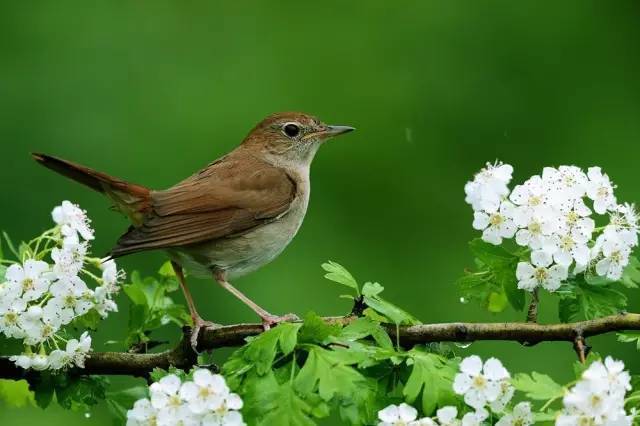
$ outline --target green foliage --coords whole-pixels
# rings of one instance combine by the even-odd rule
[[[326,271],[325,278],[329,280],[346,286],[355,290],[357,295],[361,294],[360,293],[359,285],[353,276],[341,265],[335,262],[329,260],[327,263],[322,264],[322,268]]]
[[[427,414],[435,412],[436,407],[456,404],[456,397],[453,391],[453,379],[457,370],[458,365],[457,361],[447,359],[439,355],[425,352],[415,349],[409,352],[407,360],[407,365],[411,366],[411,373],[404,388],[403,393],[409,403],[413,403],[422,391],[422,402],[421,400],[422,411]]]
[[[627,297],[621,292],[612,288],[612,284],[608,283],[599,285],[588,283],[583,276],[575,276],[562,285],[561,290],[561,298],[559,304],[559,319],[563,322],[568,322],[583,319],[592,319],[623,312],[627,305]]]
[[[479,271],[473,272],[467,272],[457,283],[463,298],[481,303],[489,312],[502,312],[509,303],[516,310],[521,311],[524,307],[524,292],[518,289],[515,272],[520,256],[509,252],[501,246],[496,246],[485,242],[480,239],[475,239],[470,242],[470,248]]]
[[[114,424],[125,424],[127,411],[131,409],[136,401],[143,398],[148,397],[148,390],[146,386],[136,386],[130,388],[117,391],[107,391],[105,394],[107,406],[110,412],[114,417]]]
[[[24,380],[14,380],[0,379],[0,403],[7,407],[20,408],[27,406],[35,405],[34,393],[29,388],[28,383]]]
[[[541,374],[534,371],[531,375],[524,373],[516,374],[512,381],[512,383],[517,390],[525,393],[527,398],[535,400],[548,400],[556,398],[563,395],[564,388],[547,375]]]
[[[415,317],[393,304],[382,298],[379,294],[385,289],[382,285],[376,282],[366,282],[361,289],[358,283],[349,271],[341,265],[335,262],[330,261],[322,265],[323,269],[328,272],[324,277],[331,281],[339,283],[355,290],[355,297],[349,296],[344,296],[355,300],[361,296],[364,303],[371,310],[366,315],[379,321],[388,322],[396,324],[413,325],[421,323]]]
[[[94,405],[105,399],[108,382],[107,379],[101,376],[74,376],[61,374],[43,373],[34,378],[29,387],[34,391],[36,404],[42,408],[48,407],[55,395],[58,404],[64,408],[76,411],[85,411]]]
[[[617,337],[618,341],[626,343],[635,343],[637,350],[640,350],[640,332],[626,332],[624,333],[617,333]]]
[[[175,302],[168,294],[174,292],[178,289],[178,282],[165,263],[159,271],[160,278],[150,277],[142,278],[136,270],[131,274],[130,283],[123,285],[123,289],[130,301],[128,335],[125,342],[127,348],[137,344],[150,342],[149,333],[165,325],[171,323],[180,327],[190,323],[190,317],[184,306]]]

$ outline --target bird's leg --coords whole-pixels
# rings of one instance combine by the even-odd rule
[[[177,262],[171,261],[172,266],[184,295],[187,302],[193,323],[193,326],[191,334],[191,345],[195,352],[197,347],[197,342],[201,328],[206,326],[219,327],[221,326],[212,322],[203,320],[197,311],[191,294],[187,286],[182,267]]]
[[[296,321],[300,319],[294,314],[289,314],[282,316],[277,316],[270,313],[258,305],[237,289],[230,284],[226,279],[224,271],[216,270],[214,272],[214,278],[220,285],[231,293],[255,312],[261,318],[263,326],[267,331],[271,326],[286,321]]]

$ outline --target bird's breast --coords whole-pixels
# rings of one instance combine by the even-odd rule
[[[280,216],[268,222],[241,234],[204,243],[194,247],[171,251],[171,256],[194,275],[210,277],[212,269],[220,269],[226,271],[229,279],[244,275],[257,269],[275,259],[289,244],[300,228],[306,213],[309,201],[310,188],[308,178],[299,180],[296,176],[297,184],[296,195],[288,210]]]

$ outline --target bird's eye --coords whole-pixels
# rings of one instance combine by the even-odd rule
[[[292,123],[288,123],[283,126],[283,131],[285,135],[291,138],[293,138],[297,137],[300,133],[300,127],[297,125]]]

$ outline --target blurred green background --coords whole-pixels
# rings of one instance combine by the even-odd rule
[[[349,303],[337,297],[343,290],[323,279],[320,264],[329,258],[345,264],[359,280],[377,280],[386,287],[386,296],[427,322],[521,320],[522,313],[487,314],[477,306],[460,304],[454,282],[471,262],[466,242],[478,234],[471,229],[472,210],[464,203],[463,184],[486,162],[498,158],[514,165],[516,183],[552,164],[601,165],[619,186],[617,193],[620,200],[640,201],[637,169],[640,135],[640,2],[631,1],[395,1],[301,1],[184,2],[114,1],[3,2],[0,8],[0,173],[0,226],[18,239],[31,237],[50,225],[49,210],[65,198],[81,204],[89,213],[97,230],[96,253],[105,253],[128,224],[99,196],[34,164],[27,153],[36,150],[64,157],[153,188],[168,187],[234,147],[263,115],[282,110],[301,110],[315,114],[330,123],[355,125],[359,131],[323,146],[312,169],[313,194],[304,227],[283,255],[263,269],[235,283],[271,312],[341,314],[349,311]],[[501,342],[473,344],[461,354],[498,355],[512,372],[538,370],[567,381],[575,356],[569,344],[549,343],[530,348]],[[224,323],[256,320],[250,311],[211,282],[201,281],[191,285],[201,312],[208,319]],[[103,406],[85,414],[52,409],[0,409],[0,423],[13,426],[45,421],[49,424],[112,424]],[[589,340],[597,351],[624,358],[635,373],[640,372],[640,363],[634,348],[617,343],[614,335]],[[132,256],[120,262],[129,272],[136,268],[152,274],[165,259],[160,252]],[[108,319],[96,340],[121,339],[128,317],[125,307]],[[554,301],[544,298],[542,321],[556,321]],[[631,295],[631,310],[639,311],[638,295]]]

